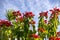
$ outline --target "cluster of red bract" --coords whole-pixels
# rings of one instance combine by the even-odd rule
[[[33,18],[35,15],[31,12],[25,12],[24,16],[27,18]],[[35,24],[35,21],[32,19],[33,20],[29,21],[29,24]]]
[[[31,12],[25,12],[24,16],[25,15],[26,17],[30,17],[29,18],[34,16],[35,15]]]
[[[48,15],[48,11],[44,12],[41,12],[40,15],[39,13],[40,17],[44,17],[44,15],[47,19]]]
[[[60,12],[60,9],[56,7],[52,10],[50,10],[52,13],[53,14]]]
[[[26,19],[31,19],[31,21],[29,21],[29,24],[35,24],[35,21],[32,19],[30,18],[33,18],[35,15],[31,12],[26,12],[22,14],[20,11],[13,11],[12,15],[16,17],[15,18],[14,20],[16,20],[16,22],[20,22],[18,21],[22,22]]]
[[[24,17],[29,18],[34,17],[34,14],[31,12],[26,12],[23,14],[22,15],[20,11],[14,11],[13,14],[13,16],[17,17],[16,18],[17,23],[18,21],[22,21],[20,22],[24,21]],[[35,24],[35,21],[31,20],[33,21],[29,22],[31,24]]]
[[[21,16],[21,15],[20,11],[14,11],[13,14],[13,16]]]
[[[4,25],[8,27],[11,26],[11,22],[7,20],[0,20],[0,26],[4,26]]]
[[[50,18],[54,18],[54,16],[55,14],[57,18],[60,11],[60,9],[58,8],[53,8],[55,9],[49,11],[52,13],[50,17]]]
[[[50,37],[49,40],[60,40],[60,38],[56,37]]]
[[[56,14],[57,18],[60,11],[60,9],[56,7],[54,9],[50,10],[48,10],[52,13],[50,18],[53,18],[53,15]],[[40,17],[46,16],[44,17],[48,17],[48,11],[44,12],[42,12],[38,15],[40,15]]]
[[[32,37],[36,38],[40,38],[39,35],[33,34],[32,33]]]
[[[23,21],[23,17],[20,11],[15,11],[11,14],[14,14],[12,15],[16,17],[16,22],[20,21],[21,23]]]

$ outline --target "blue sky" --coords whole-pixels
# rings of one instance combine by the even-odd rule
[[[0,0],[0,19],[6,19],[5,14],[6,14],[6,10],[10,9],[19,10],[23,13],[23,12],[28,11],[32,11],[35,15],[34,19],[37,23],[38,21],[38,16],[39,12],[44,11],[51,9],[55,7],[60,7],[60,0]],[[60,27],[58,27],[58,32],[59,30],[60,32],[59,28],[60,30]],[[50,14],[50,13],[49,12],[49,14]]]

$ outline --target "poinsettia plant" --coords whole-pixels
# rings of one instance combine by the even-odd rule
[[[60,12],[60,9],[59,8],[55,8],[51,10],[50,9],[51,14],[48,24],[49,28],[48,26],[49,30],[48,28],[49,36],[49,37],[53,37],[51,36],[56,37],[57,27],[59,25],[59,21],[58,16]]]
[[[11,40],[15,40],[15,38],[17,38],[17,40],[20,40],[20,37],[22,40],[44,40],[44,38],[46,38],[46,35],[49,38],[49,40],[59,40],[59,38],[57,37],[58,36],[57,34],[59,34],[57,33],[57,26],[59,25],[59,19],[58,16],[60,14],[60,9],[59,8],[54,8],[55,9],[49,10],[49,11],[44,11],[44,12],[39,13],[39,16],[38,19],[40,20],[38,21],[38,31],[36,30],[36,27],[35,24],[36,24],[36,21],[34,20],[34,17],[35,15],[33,14],[33,12],[25,12],[25,13],[21,13],[19,10],[18,11],[15,11],[15,10],[8,10],[6,16],[7,17],[7,20],[2,20],[0,19],[0,33],[2,34],[0,36],[1,37],[0,40],[9,40],[9,37]],[[48,16],[48,13],[50,12],[51,13],[50,17]],[[29,28],[32,27],[32,29]],[[48,20],[48,18],[50,19]],[[36,34],[38,32],[38,34]],[[3,38],[5,38],[3,39]],[[45,40],[46,40],[46,39]]]
[[[40,35],[42,39],[43,40],[44,40],[44,39],[46,36],[48,32],[47,29],[48,25],[47,27],[47,23],[48,11],[44,12],[42,12],[38,15],[40,15],[39,18],[38,29],[38,35]],[[44,18],[45,16],[46,20]]]
[[[11,29],[12,33],[12,35],[18,38],[18,40],[20,39],[20,36],[23,40],[24,38],[28,40],[27,38],[29,38],[30,33],[33,34],[37,33],[36,32],[35,27],[35,21],[33,20],[34,14],[31,12],[25,12],[23,15],[20,11],[16,11],[12,10],[14,11],[10,10],[7,12],[7,18],[10,22],[11,20],[11,22],[13,26]],[[31,26],[33,27],[33,31],[31,30],[29,30],[30,25]]]

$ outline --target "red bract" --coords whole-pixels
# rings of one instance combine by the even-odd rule
[[[20,16],[21,16],[21,15],[20,11],[17,11],[17,15]]]
[[[39,36],[35,34],[32,34],[32,37],[35,38],[39,38]]]
[[[56,40],[56,38],[54,37],[50,37],[49,40]]]
[[[27,17],[33,17],[35,15],[31,12],[26,12],[24,15]]]
[[[17,16],[17,14],[14,10],[13,15],[13,16]]]
[[[39,12],[40,17],[43,17],[44,15],[42,11],[40,14]]]
[[[52,12],[53,12],[52,8],[51,10],[48,10]]]
[[[60,40],[60,38],[57,37],[56,40]]]
[[[35,15],[31,12],[29,12],[29,17],[33,17]]]
[[[3,23],[1,19],[0,22],[0,26],[4,24]]]
[[[13,14],[15,16],[21,16],[21,15],[20,11],[14,11]]]
[[[6,27],[11,26],[11,22],[7,20],[0,20],[0,26],[3,25],[8,26]]]
[[[53,9],[57,12],[60,12],[60,9],[56,7]]]
[[[54,9],[50,10],[52,13],[52,14],[56,14],[56,13],[60,12],[60,9],[55,7]]]
[[[48,11],[47,10],[44,14],[44,15],[47,19],[48,15]]]
[[[55,14],[54,10],[51,10],[49,11],[53,14]]]
[[[16,16],[16,21],[19,22],[19,21],[22,22],[23,20],[23,16],[18,16],[17,18]]]
[[[60,36],[60,32],[57,32],[57,36]]]
[[[39,13],[40,17],[44,17],[44,15],[47,19],[48,15],[48,11],[44,12],[41,12],[40,15]]]
[[[33,21],[28,22],[31,24],[35,24],[35,21],[31,20]]]
[[[4,23],[7,27],[11,26],[11,22],[7,20],[6,19]]]
[[[47,20],[44,20],[45,23],[47,23]]]
[[[27,17],[29,16],[29,13],[27,12],[23,15]]]
[[[57,34],[60,34],[60,32],[57,32]]]

